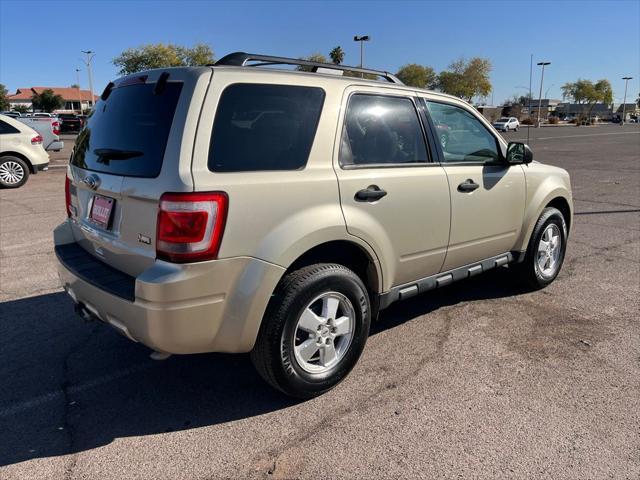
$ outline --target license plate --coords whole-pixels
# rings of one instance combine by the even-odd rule
[[[95,223],[107,230],[110,226],[110,221],[114,203],[114,199],[98,195],[97,194],[94,198],[89,218]]]

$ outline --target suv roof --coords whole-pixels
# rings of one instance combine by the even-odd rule
[[[318,62],[302,59],[295,59],[287,57],[281,57],[258,54],[251,54],[243,52],[235,52],[225,56],[215,63],[214,66],[254,66],[287,65],[306,66],[312,68],[312,72],[316,73],[320,69],[347,71],[377,76],[382,78],[391,83],[403,85],[402,81],[392,74],[386,71],[375,70],[330,63]],[[249,62],[257,62],[252,64]]]
[[[258,67],[261,72],[268,72],[275,75],[297,75],[321,77],[323,81],[339,82],[353,84],[355,80],[359,84],[363,83],[378,86],[382,85],[409,91],[423,91],[446,98],[454,99],[460,101],[460,98],[444,93],[417,87],[407,86],[394,75],[386,71],[309,61],[307,60],[248,53],[242,52],[234,52],[223,57],[214,64],[208,66],[214,69],[234,70],[247,72]],[[352,72],[374,75],[384,80],[383,81],[344,75],[344,72]],[[290,70],[273,67],[278,65],[305,66],[311,67],[312,71]],[[342,75],[325,71],[327,70],[343,71]],[[185,67],[189,68],[199,68],[197,67]]]

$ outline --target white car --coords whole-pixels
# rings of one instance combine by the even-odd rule
[[[514,117],[503,117],[493,123],[493,126],[497,129],[504,132],[511,130],[517,131],[520,125],[518,119]]]
[[[41,135],[31,128],[13,118],[0,114],[0,188],[17,188],[25,184],[30,174],[34,174],[48,169],[49,157],[42,144],[43,140]]]

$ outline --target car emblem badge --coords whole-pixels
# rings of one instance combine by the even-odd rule
[[[97,189],[100,184],[100,179],[97,175],[93,174],[91,174],[83,179],[83,181],[90,189],[95,190]]]
[[[142,234],[138,234],[138,240],[141,244],[142,243],[149,245],[151,244],[151,238]]]

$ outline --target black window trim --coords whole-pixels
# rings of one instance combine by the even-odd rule
[[[227,84],[220,93],[218,97],[213,116],[213,122],[211,125],[207,151],[207,170],[211,173],[218,175],[234,175],[259,172],[264,173],[298,172],[306,169],[318,135],[318,127],[324,111],[326,96],[326,90],[322,87],[318,85],[302,85],[295,83],[279,83],[257,82],[241,81]],[[220,171],[216,171],[210,168],[209,164],[213,134],[216,119],[220,105],[220,101],[223,95],[228,88],[237,85],[253,85],[272,86],[295,87],[304,87],[317,89],[322,91],[322,100],[319,112],[314,129],[314,133],[306,159],[303,165],[297,169],[275,170],[260,169],[256,170]]]
[[[443,100],[434,100],[423,97],[419,97],[422,102],[424,114],[427,119],[432,132],[437,140],[437,132],[434,132],[435,128],[432,117],[427,105],[427,102],[440,104],[458,108],[465,111],[478,120],[478,121],[495,140],[499,156],[498,160],[477,161],[469,162],[462,161],[450,162],[445,161],[441,144],[437,141],[435,142],[439,160],[439,165],[443,166],[503,166],[507,165],[503,160],[503,154],[501,144],[498,138],[492,131],[488,129],[473,111],[461,105]]]
[[[338,164],[341,170],[356,170],[378,168],[421,168],[439,166],[438,162],[434,161],[434,157],[431,146],[430,135],[425,127],[419,106],[418,97],[412,94],[404,94],[400,93],[396,94],[354,90],[349,93],[346,102],[346,108],[342,117],[341,127],[339,133]],[[385,163],[383,164],[377,163],[373,164],[353,164],[343,165],[341,161],[342,137],[344,133],[344,126],[350,107],[352,97],[356,95],[363,95],[370,96],[408,99],[412,102],[418,123],[419,123],[428,159],[423,162]]]

